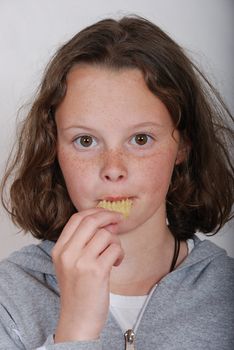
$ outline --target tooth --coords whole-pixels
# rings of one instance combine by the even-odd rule
[[[119,212],[123,214],[126,219],[130,214],[130,211],[132,207],[133,201],[129,199],[124,200],[124,199],[122,200],[112,201],[108,201],[104,200],[100,201],[97,206],[98,207],[110,210]]]

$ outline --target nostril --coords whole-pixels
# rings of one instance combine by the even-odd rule
[[[126,176],[123,174],[112,173],[110,174],[111,173],[107,174],[103,177],[108,181],[119,181],[123,180]]]
[[[111,175],[113,176],[105,175],[105,178],[108,180],[117,180],[125,178],[124,177],[123,175],[115,176]]]
[[[105,164],[105,165],[101,170],[100,174],[102,179],[103,179],[106,181],[122,181],[126,178],[128,173],[127,168],[123,165],[120,166],[118,163],[118,167],[116,164],[108,163],[109,164]]]

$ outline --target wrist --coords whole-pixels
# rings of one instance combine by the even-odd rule
[[[76,328],[76,330],[74,330],[70,328],[69,329],[62,327],[59,326],[56,330],[56,331],[54,335],[54,343],[72,342],[79,341],[94,341],[99,339],[101,335],[97,332],[93,332],[89,330],[83,330]]]

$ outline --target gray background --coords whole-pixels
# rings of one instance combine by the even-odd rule
[[[84,27],[108,16],[115,17],[133,13],[144,16],[153,21],[160,26],[185,48],[187,48],[187,52],[203,70],[207,72],[213,84],[219,89],[232,112],[234,111],[233,93],[234,81],[233,63],[234,59],[233,23],[234,7],[234,0],[120,0],[116,1],[104,0],[93,1],[89,0],[0,0],[0,133],[0,176],[2,176],[5,163],[15,138],[17,114],[23,116],[27,106],[18,113],[21,106],[30,103],[46,64],[56,49],[78,31]],[[36,241],[29,234],[23,235],[11,222],[1,206],[0,208],[0,259],[22,246]],[[222,229],[218,236],[211,239],[227,250],[229,255],[234,256],[234,226],[233,221]]]

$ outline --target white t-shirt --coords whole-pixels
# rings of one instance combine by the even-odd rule
[[[124,333],[126,330],[136,328],[136,322],[140,320],[140,313],[143,314],[144,310],[151,295],[156,288],[157,284],[151,290],[149,295],[137,296],[128,296],[118,295],[110,293],[110,310],[113,315],[119,324]],[[188,254],[191,252],[194,246],[194,242],[193,239],[189,239],[185,242],[187,242],[188,250]]]

